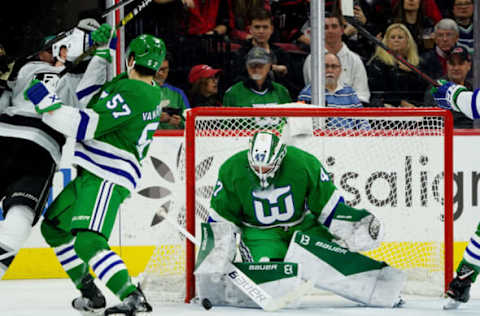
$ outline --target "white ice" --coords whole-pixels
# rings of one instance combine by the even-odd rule
[[[310,315],[320,316],[324,315],[347,316],[413,316],[418,315],[425,316],[444,315],[453,316],[480,315],[480,286],[473,284],[472,299],[466,304],[462,304],[458,310],[443,311],[441,307],[444,299],[409,296],[404,297],[406,301],[405,307],[392,309],[378,308],[367,308],[333,295],[322,295],[303,299],[300,309],[286,309],[273,313],[266,314],[292,316],[298,315],[305,316]],[[81,315],[71,308],[71,300],[79,294],[68,279],[47,279],[43,280],[0,280],[0,316],[60,316]],[[172,304],[160,306],[154,306],[154,311],[151,316],[195,316],[199,315],[236,316],[260,315],[266,313],[261,310],[229,307],[214,307],[208,311],[204,310],[202,306],[195,304]],[[117,299],[104,288],[100,286],[107,295],[108,305],[119,303]]]

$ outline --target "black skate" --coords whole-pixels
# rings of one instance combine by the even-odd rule
[[[106,306],[106,302],[105,298],[101,292],[97,287],[94,282],[93,278],[89,273],[82,281],[82,288],[80,289],[82,296],[74,299],[72,302],[72,307],[77,310],[83,315],[86,316],[103,315],[103,312]]]
[[[152,307],[147,301],[139,286],[137,289],[128,296],[119,304],[112,307],[106,309],[104,315],[121,315],[134,316],[138,313],[152,312]]]
[[[469,301],[470,295],[470,290],[472,282],[472,279],[476,272],[472,268],[467,265],[462,265],[457,275],[450,283],[448,289],[446,293],[449,297],[444,305],[443,309],[454,309],[458,307],[461,303],[465,303]]]

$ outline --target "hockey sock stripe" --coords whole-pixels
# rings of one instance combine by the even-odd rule
[[[84,263],[77,255],[74,249],[73,242],[72,243],[58,247],[54,248],[54,250],[59,261],[65,271],[68,271],[73,269],[79,266],[84,264]]]
[[[465,259],[469,262],[476,265],[480,262],[480,244],[479,239],[480,239],[477,235],[473,235],[470,240],[470,241],[467,246],[464,256]]]
[[[470,242],[470,243],[474,245],[476,248],[480,249],[480,237],[475,234],[471,237]]]
[[[477,266],[480,265],[480,237],[476,235],[473,235],[470,240],[469,244],[468,244],[464,254],[464,258],[467,262]]]
[[[99,278],[103,282],[106,284],[114,275],[121,271],[127,271],[126,267],[123,261],[117,254],[112,251],[102,251],[91,259],[90,263],[95,273]]]
[[[126,267],[121,259],[110,264],[107,268],[103,270],[99,276],[99,279],[104,280],[104,277],[109,273],[110,275],[106,277],[106,280],[108,280],[115,274],[119,271],[124,270],[126,270]]]
[[[473,253],[467,248],[465,251],[464,255],[463,257],[465,261],[471,264],[476,266],[480,266],[480,256],[478,256]]]

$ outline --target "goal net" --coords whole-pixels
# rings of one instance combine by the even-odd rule
[[[313,106],[306,108],[196,108],[188,112],[183,153],[178,159],[185,172],[186,196],[185,203],[180,203],[167,215],[195,235],[200,223],[208,218],[209,201],[214,189],[219,168],[224,161],[237,152],[247,149],[250,136],[256,131],[267,130],[279,134],[285,143],[301,148],[316,156],[322,163],[347,203],[356,208],[364,208],[372,212],[382,220],[385,226],[385,237],[380,247],[364,254],[406,271],[409,277],[404,292],[423,295],[441,295],[453,274],[452,206],[453,177],[452,162],[452,119],[449,112],[439,109],[422,108],[408,109],[340,109],[318,108]],[[158,246],[145,271],[144,286],[150,298],[160,301],[188,301],[196,295],[193,274],[195,259],[195,247],[173,228],[171,232],[162,234],[162,245]]]

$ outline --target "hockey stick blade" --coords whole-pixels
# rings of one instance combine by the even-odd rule
[[[457,309],[460,305],[462,303],[449,297],[447,298],[446,298],[443,305],[443,309],[446,310],[450,310]]]

